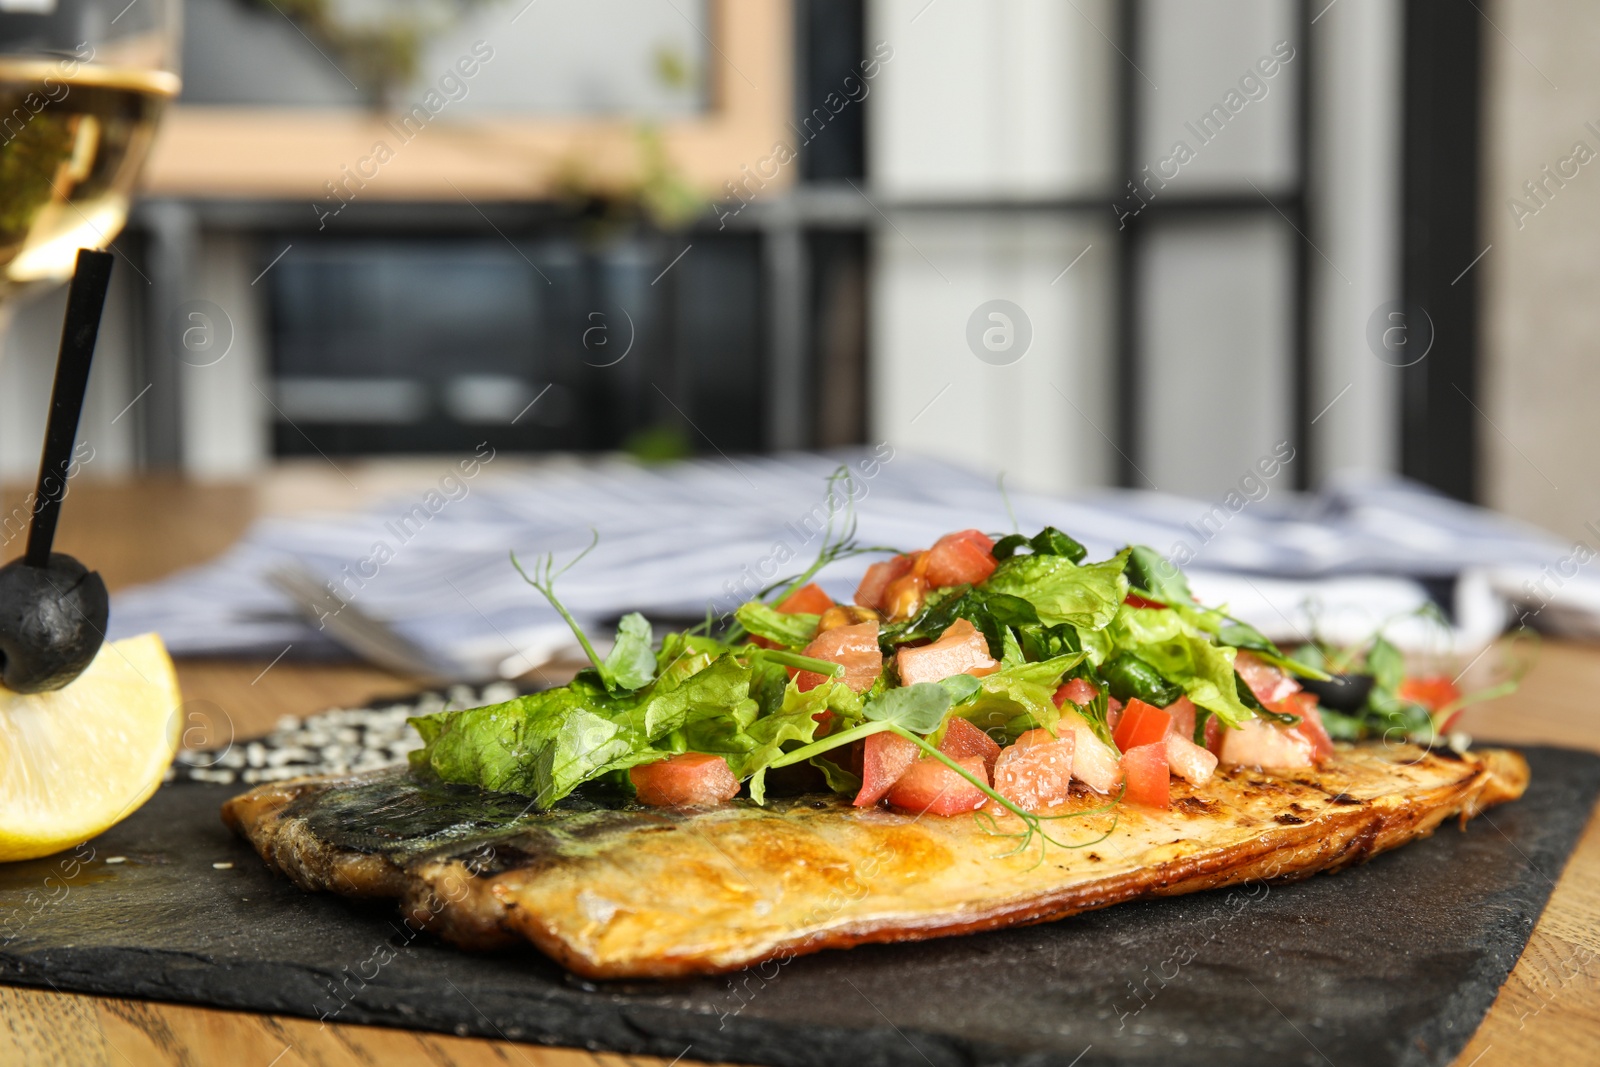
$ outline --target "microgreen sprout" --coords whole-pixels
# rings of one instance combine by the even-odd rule
[[[599,537],[598,530],[591,528],[592,539],[589,545],[559,569],[555,565],[554,553],[546,553],[534,566],[532,575],[522,567],[514,551],[510,553],[511,562],[523,579],[542,594],[568,625],[596,670],[604,671],[604,663],[577,621],[559,599],[554,590],[554,581],[583,559],[598,545]]]
[[[822,543],[815,561],[799,575],[777,580],[760,591],[759,597],[764,600],[774,591],[781,588],[780,600],[802,587],[824,568],[837,561],[857,555],[875,552],[889,552],[898,553],[898,549],[888,546],[860,546],[855,540],[858,523],[854,508],[854,476],[846,465],[841,464],[827,478],[827,513]],[[836,537],[835,523],[839,510],[837,496],[841,482],[844,499],[843,523]]]
[[[1006,472],[1002,470],[997,477],[997,488],[1011,522],[1013,534],[1020,534],[1020,527],[1008,492],[1005,485]]]

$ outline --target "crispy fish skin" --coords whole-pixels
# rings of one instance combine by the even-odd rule
[[[503,818],[425,819],[434,790],[453,790],[451,804],[471,804],[472,792],[415,782],[401,773],[315,779],[259,787],[226,803],[222,815],[272,866],[304,888],[353,896],[398,898],[408,919],[467,949],[530,942],[581,977],[614,979],[728,972],[767,960],[866,943],[921,939],[1051,920],[1129,900],[1186,893],[1254,880],[1288,881],[1333,871],[1431,833],[1448,816],[1467,817],[1522,795],[1528,780],[1527,762],[1512,750],[1481,749],[1461,755],[1410,746],[1346,745],[1322,768],[1279,773],[1226,768],[1200,788],[1175,780],[1168,812],[1120,804],[1107,813],[1100,798],[1079,795],[1052,813],[1077,816],[1044,823],[1053,838],[1079,848],[1032,845],[1007,857],[1016,842],[994,835],[1021,829],[1016,818],[916,817],[880,809],[857,809],[830,795],[679,811],[635,808],[522,812],[505,805]],[[373,829],[351,838],[340,829],[354,819]]]

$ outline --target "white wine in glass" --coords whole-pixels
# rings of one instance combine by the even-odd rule
[[[71,274],[78,248],[106,248],[124,226],[135,186],[165,106],[180,88],[177,66],[179,3],[175,0],[9,0],[0,0],[0,310],[28,285],[60,281]]]

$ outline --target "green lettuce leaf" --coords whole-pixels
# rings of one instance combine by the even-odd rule
[[[676,734],[703,722],[720,722],[733,733],[755,722],[760,709],[749,693],[753,672],[730,655],[723,655],[686,677],[671,672],[639,693],[619,697],[607,693],[593,675],[581,676],[568,686],[525,696],[503,704],[412,719],[426,746],[412,757],[413,765],[447,781],[532,796],[539,807],[548,809],[581,783],[610,772],[657,760],[684,748]],[[709,652],[685,654],[677,663],[691,663]]]
[[[1168,681],[1180,686],[1196,706],[1211,712],[1227,725],[1237,726],[1255,715],[1238,696],[1238,680],[1233,667],[1235,649],[1213,645],[1206,635],[1187,624],[1177,612],[1129,608],[1119,614],[1110,633],[1118,648],[1132,653],[1158,671]]]
[[[956,712],[984,731],[1003,731],[1013,737],[1028,729],[1041,726],[1053,730],[1060,715],[1052,699],[1065,674],[1084,661],[1084,653],[1076,652],[1046,660],[1009,666],[977,680],[976,696],[960,705]]]
[[[815,637],[820,616],[806,613],[781,613],[760,600],[745,602],[735,612],[736,619],[748,632],[789,648],[803,648]]]
[[[610,689],[638,690],[655,679],[657,664],[653,648],[654,642],[652,628],[643,615],[633,612],[621,618],[614,646],[601,667],[601,672]]]
[[[984,584],[985,590],[1017,597],[1028,602],[1034,609],[1039,622],[1047,626],[1070,624],[1081,630],[1101,630],[1112,623],[1128,591],[1128,582],[1123,573],[1130,552],[1126,549],[1110,560],[1080,567],[1064,556],[1039,554],[1014,557],[1002,563]]]
[[[411,767],[447,782],[478,785],[491,790],[537,795],[538,775],[535,765],[539,755],[554,742],[564,723],[572,716],[585,715],[609,722],[623,714],[619,703],[608,696],[602,686],[579,679],[567,686],[523,696],[500,704],[409,719],[424,740],[424,748],[411,754]]]

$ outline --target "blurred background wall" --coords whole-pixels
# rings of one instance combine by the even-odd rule
[[[884,439],[1057,490],[1119,484],[1216,497],[1274,450],[1293,449],[1285,481],[1312,488],[1337,471],[1400,472],[1576,535],[1600,506],[1585,477],[1593,398],[1598,180],[1586,164],[1535,202],[1523,188],[1586,141],[1600,152],[1600,9],[1579,0],[1077,0],[536,0],[461,0],[407,65],[392,70],[254,0],[188,0],[184,95],[167,121],[123,254],[85,422],[96,475],[143,469],[240,479],[281,457],[466,450],[489,434],[512,451],[628,449],[645,456],[829,446]],[[19,313],[0,361],[0,478],[26,478],[35,463],[62,296],[42,293]]]
[[[1485,244],[1494,246],[1482,260],[1485,328],[1482,454],[1484,499],[1492,505],[1593,545],[1596,537],[1586,524],[1600,522],[1600,487],[1592,467],[1600,449],[1600,423],[1594,416],[1600,393],[1600,143],[1600,8],[1583,0],[1501,0],[1490,9],[1500,33],[1485,38],[1486,132],[1482,207]],[[1595,162],[1578,164],[1580,142]]]

